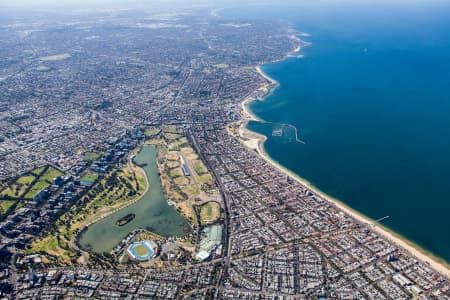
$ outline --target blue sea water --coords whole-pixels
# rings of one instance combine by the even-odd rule
[[[282,137],[272,136],[273,124],[251,122],[248,128],[268,136],[264,148],[272,158],[312,183],[321,190],[374,219],[389,215],[383,224],[450,263],[450,8],[449,1],[392,1],[396,3],[368,1],[311,1],[283,6],[250,7],[224,10],[221,15],[246,19],[259,18],[281,18],[292,22],[297,30],[312,35],[301,38],[313,44],[301,50],[302,58],[292,58],[262,66],[265,72],[281,84],[265,101],[253,102],[249,107],[257,116],[266,121],[292,124],[296,126],[303,144]]]

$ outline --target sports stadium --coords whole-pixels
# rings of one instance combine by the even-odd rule
[[[154,241],[150,240],[146,240],[144,241],[140,241],[132,243],[127,249],[127,252],[130,257],[135,260],[140,261],[144,261],[148,260],[157,256],[158,252],[158,247],[156,243]]]

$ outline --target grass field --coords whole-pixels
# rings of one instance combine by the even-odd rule
[[[189,184],[189,179],[185,177],[177,177],[179,178],[175,178],[174,181],[176,184],[180,186],[181,185],[185,185]]]
[[[95,182],[96,179],[97,181],[98,175],[99,174],[93,173],[90,173],[86,174],[80,178],[80,181]]]
[[[170,170],[169,176],[173,179],[174,179],[181,176],[181,172],[182,173],[179,168],[175,168],[177,169]]]
[[[209,174],[206,174],[196,177],[196,180],[198,184],[204,184],[202,183],[212,182],[212,176]]]
[[[58,176],[62,176],[63,174],[62,172],[50,166],[44,174],[40,177],[39,181],[43,181],[44,180],[50,183],[52,183],[54,178]]]
[[[175,125],[169,125],[171,126],[167,126],[163,127],[163,132],[166,133],[178,133],[177,129]]]
[[[147,129],[145,132],[145,135],[148,136],[153,136],[159,133],[160,131],[160,129],[158,128],[149,128],[151,129]]]
[[[199,175],[201,175],[205,173],[207,173],[206,169],[203,164],[202,161],[198,160],[193,160],[195,161],[192,161],[194,168],[195,172]]]
[[[147,140],[146,144],[153,145],[164,145],[165,143],[166,142],[162,139],[152,139],[148,141]]]
[[[166,164],[169,169],[171,169],[175,168],[180,167],[180,162],[178,161],[168,161],[167,164]]]
[[[220,216],[220,206],[218,203],[214,202],[208,202],[204,204],[203,204],[200,209],[200,217],[201,221],[203,224],[207,222],[213,222],[219,220]]]
[[[26,175],[19,178],[13,183],[8,187],[1,192],[0,195],[4,196],[8,196],[12,198],[19,198],[36,178],[36,177],[30,174],[31,175]]]
[[[17,201],[11,200],[1,200],[0,203],[0,216],[7,212],[16,202]]]
[[[34,181],[36,177],[32,175],[25,175],[27,176],[23,176],[19,178],[16,182],[23,185],[29,185]]]
[[[168,145],[168,149],[172,151],[180,151],[182,148],[187,146],[188,144],[188,143],[187,139],[183,137],[184,138],[177,139],[172,142]]]
[[[149,253],[148,249],[143,245],[141,244],[134,246],[134,250],[139,256],[144,257],[148,255]]]
[[[23,197],[31,199],[38,193],[42,190],[50,185],[55,177],[63,175],[62,172],[50,166],[48,167],[42,167],[35,170],[30,174],[23,176],[19,178],[12,184],[10,186],[0,193],[0,195],[9,196],[13,198],[20,198],[23,194],[38,177],[38,179],[29,190]]]
[[[41,167],[32,171],[32,174],[37,175],[35,176],[39,176],[46,168],[45,165],[44,167]]]
[[[186,220],[188,220],[191,225],[194,225],[194,211],[191,204],[190,205],[189,201],[183,201],[185,202],[177,203],[176,207],[178,212],[182,215],[183,215]]]
[[[33,199],[35,195],[36,195],[41,191],[50,185],[50,183],[45,180],[41,179],[39,179],[25,195],[24,198],[29,199]]]
[[[170,142],[172,142],[179,139],[181,136],[180,134],[174,133],[164,133],[164,137]]]
[[[102,157],[103,153],[104,152],[88,152],[84,153],[84,158],[88,160],[95,161],[93,160],[97,160]]]
[[[167,160],[172,161],[179,161],[179,156],[177,152],[175,151],[168,151],[166,156],[167,158]]]

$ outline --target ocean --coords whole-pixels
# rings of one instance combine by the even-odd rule
[[[219,11],[222,16],[246,19],[265,18],[284,19],[292,23],[296,30],[309,34],[300,38],[313,44],[302,49],[300,53],[303,57],[295,57],[262,66],[263,71],[281,84],[264,101],[253,101],[249,107],[254,114],[266,122],[249,122],[248,128],[269,137],[263,147],[271,158],[308,181],[321,190],[374,220],[387,216],[382,224],[449,263],[450,258],[450,4],[446,1],[398,1],[394,3],[369,1],[309,1],[283,6],[253,6]],[[294,125],[303,143],[297,142],[288,128],[279,123]]]

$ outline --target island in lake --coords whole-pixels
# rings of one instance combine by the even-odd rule
[[[131,213],[127,214],[127,215],[123,217],[118,220],[117,220],[116,224],[119,226],[123,226],[127,224],[132,221],[135,217],[136,215],[134,213]]]

